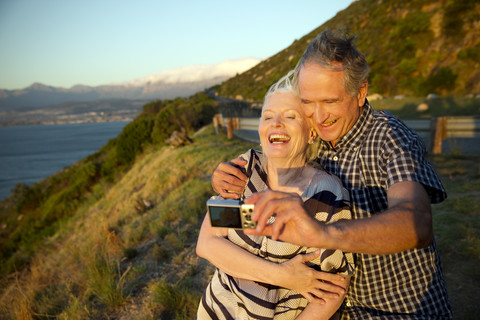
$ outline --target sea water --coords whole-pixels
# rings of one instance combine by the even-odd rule
[[[10,191],[19,183],[30,185],[51,175],[96,152],[111,139],[117,137],[128,122],[105,122],[99,123],[22,126],[0,127],[0,200],[10,196]]]

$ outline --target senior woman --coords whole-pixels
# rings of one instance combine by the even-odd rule
[[[264,236],[247,235],[239,230],[212,227],[207,213],[201,228],[196,251],[198,255],[210,261],[217,268],[200,302],[196,319],[330,319],[341,306],[353,267],[353,255],[336,250],[320,250],[316,248],[308,248],[270,239]],[[309,211],[315,218],[326,223],[351,218],[349,207],[348,193],[342,186],[338,178],[320,169],[308,164],[307,151],[316,138],[316,134],[303,113],[299,98],[292,86],[287,75],[271,87],[265,97],[260,124],[258,130],[263,152],[250,150],[242,156],[247,162],[245,168],[249,180],[243,196],[247,197],[253,193],[269,189],[295,193],[301,196]],[[325,291],[320,294],[318,275],[315,270],[331,272],[329,280],[332,293],[325,299],[317,299],[316,296],[326,296]]]

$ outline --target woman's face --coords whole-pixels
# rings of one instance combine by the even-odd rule
[[[298,96],[292,93],[286,92],[277,92],[268,97],[265,102],[262,111],[262,115],[258,130],[263,151],[270,160],[279,160],[291,166],[296,165],[304,165],[306,157],[306,150],[308,145],[310,133],[310,127],[305,116]]]

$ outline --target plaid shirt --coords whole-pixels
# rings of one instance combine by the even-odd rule
[[[388,209],[387,191],[390,186],[399,181],[417,181],[424,185],[432,203],[437,203],[446,199],[446,193],[432,165],[425,160],[426,149],[420,137],[402,122],[389,113],[373,111],[367,101],[359,119],[353,128],[332,147],[330,143],[323,142],[318,160],[325,170],[338,176],[350,193],[352,205],[352,212],[355,219],[367,218]],[[440,258],[435,240],[429,247],[422,249],[413,249],[394,254],[382,255],[356,254],[357,264],[345,303],[344,319],[451,319],[452,315],[448,298]]]

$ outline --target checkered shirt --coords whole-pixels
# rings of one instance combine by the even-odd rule
[[[433,167],[425,158],[426,149],[421,138],[401,121],[388,112],[374,112],[367,101],[359,119],[353,128],[341,140],[337,141],[334,148],[328,143],[322,142],[318,161],[325,170],[338,176],[350,193],[352,205],[352,212],[355,219],[366,218],[382,212],[388,208],[387,191],[390,186],[399,181],[417,181],[424,185],[432,203],[437,203],[446,199],[446,193]],[[422,249],[413,249],[394,254],[382,255],[356,254],[357,264],[345,303],[344,319],[451,319],[452,315],[448,298],[438,249],[435,240],[429,247]]]

